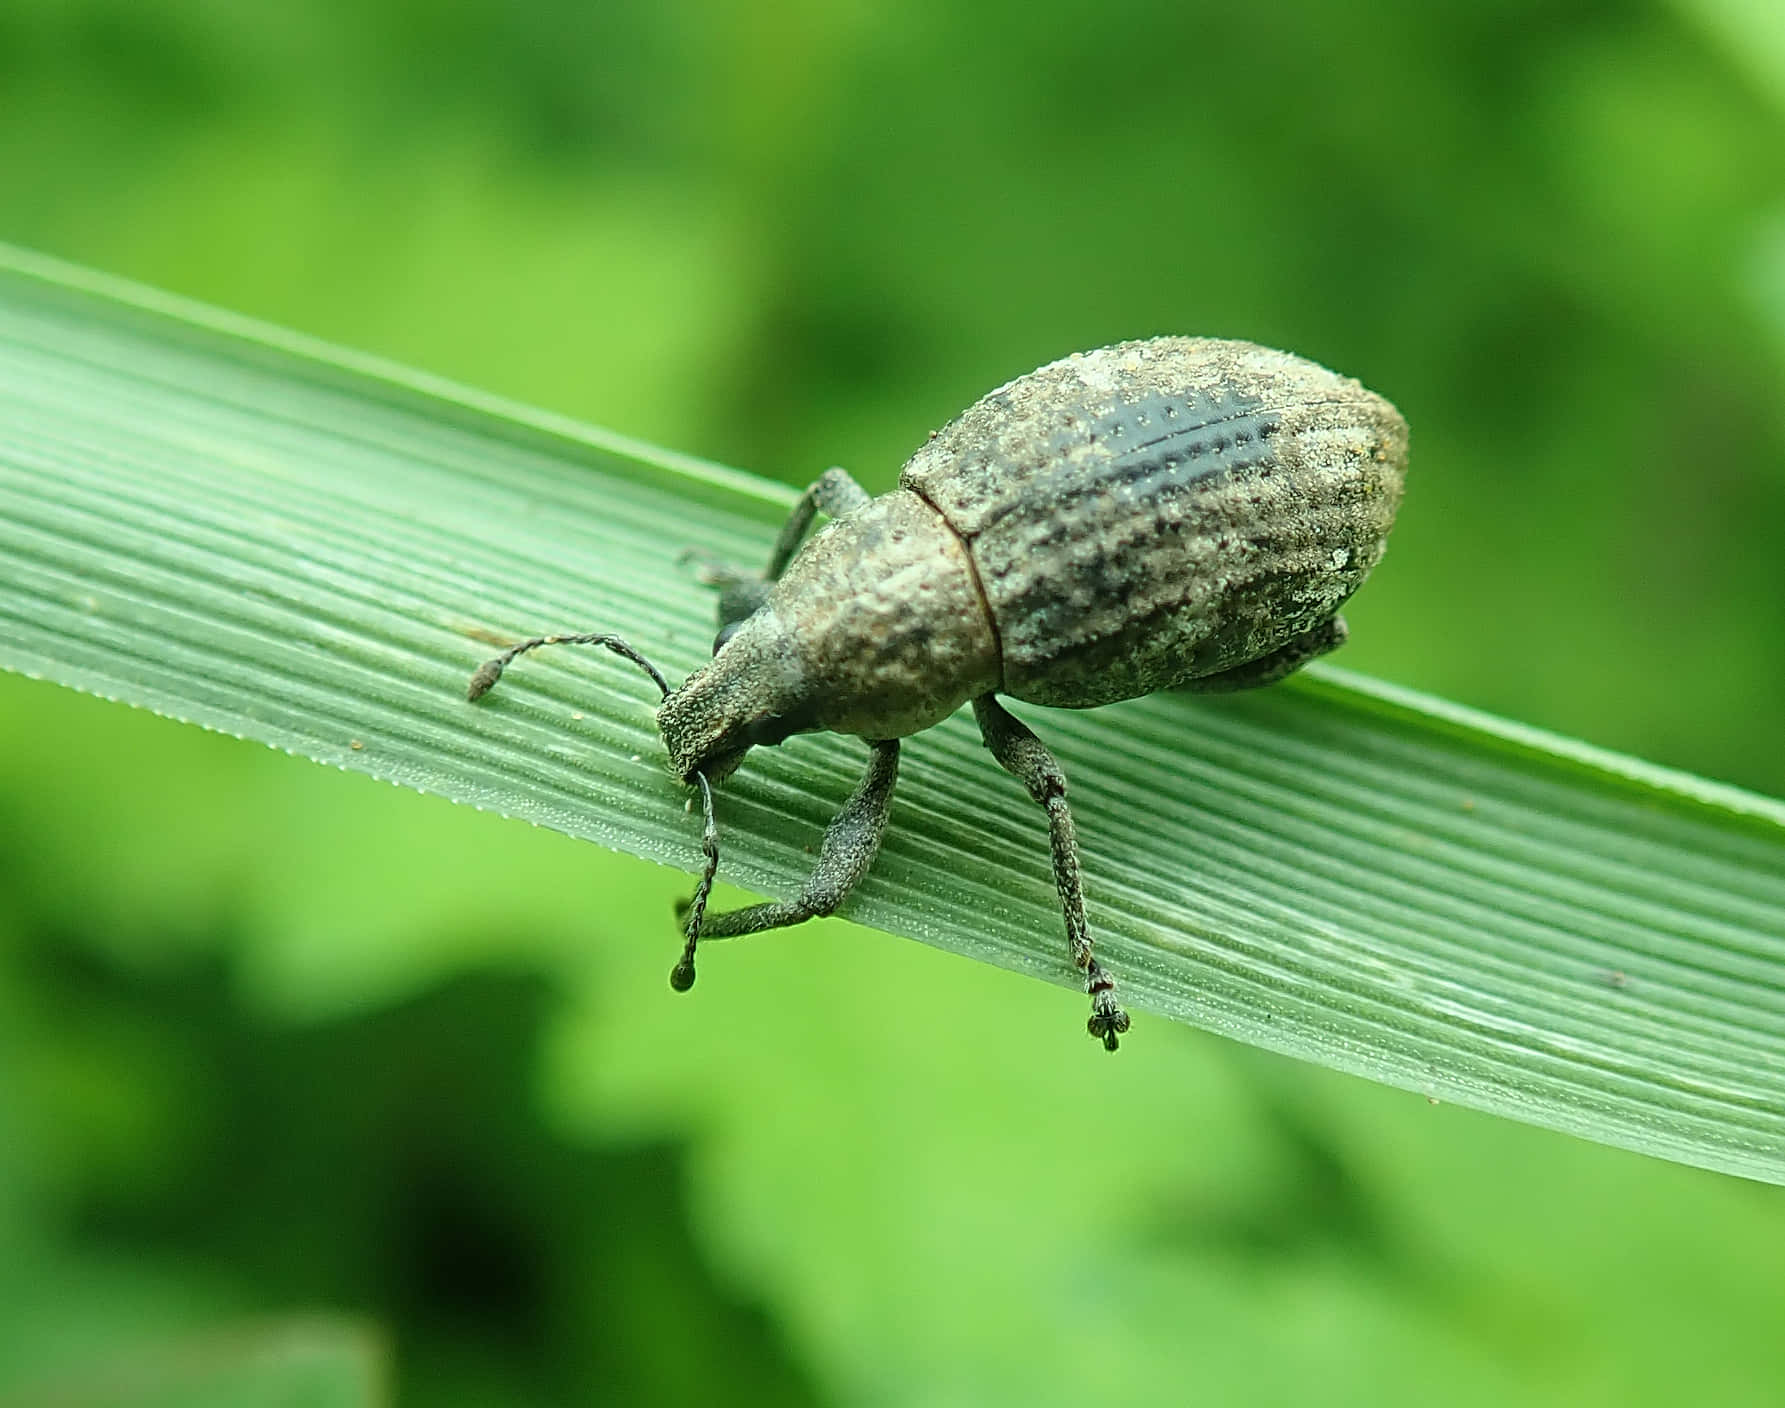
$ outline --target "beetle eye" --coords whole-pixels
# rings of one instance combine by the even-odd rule
[[[742,727],[737,736],[745,747],[770,746],[778,745],[793,735],[811,731],[819,726],[810,707],[800,707],[781,714],[762,714],[751,719]]]
[[[730,622],[723,626],[714,639],[713,651],[715,655],[735,636],[743,624],[742,620]]]
[[[785,716],[769,715],[751,721],[744,730],[743,739],[748,747],[777,745],[798,730],[794,719]]]

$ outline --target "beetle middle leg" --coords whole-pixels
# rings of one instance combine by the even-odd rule
[[[1115,998],[1115,984],[1095,958],[1085,912],[1079,855],[1074,824],[1066,798],[1066,779],[1056,760],[1034,733],[987,694],[973,700],[973,709],[986,744],[999,764],[1024,783],[1032,798],[1047,811],[1054,873],[1063,912],[1072,959],[1084,975],[1093,1010],[1086,1027],[1113,1053],[1119,1046],[1118,1036],[1129,1029],[1130,1019]]]
[[[792,925],[834,913],[868,871],[880,847],[887,825],[898,770],[899,744],[897,739],[872,742],[869,766],[860,784],[826,829],[816,865],[794,901],[771,901],[707,917],[691,942],[739,936]]]

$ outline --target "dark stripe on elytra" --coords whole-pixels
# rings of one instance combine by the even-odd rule
[[[1246,537],[1269,540],[1265,525],[1257,521],[1256,503],[1246,504],[1244,486],[1266,478],[1269,469],[1236,462],[1217,467],[1191,481],[1178,480],[1120,506],[1120,511],[1109,514],[1097,541],[1100,560],[1163,551],[1181,551],[1185,534],[1223,539]],[[994,554],[1021,561],[1034,553],[1060,552],[1065,530],[1053,512],[1007,532]],[[1183,501],[1205,499],[1209,508],[1203,513],[1189,512],[1175,519],[1165,511]],[[1090,564],[1067,557],[1056,576],[1082,574]],[[1029,591],[1046,593],[1054,590],[1047,577],[1037,576]],[[1304,503],[1295,506],[1297,517],[1307,519],[1322,506]],[[1055,498],[1053,506],[1085,496],[1080,494]],[[1249,517],[1255,525],[1250,533],[1242,526]],[[1110,481],[1100,480],[1094,489],[1101,491]],[[1007,598],[1013,607],[1023,598]]]
[[[1286,546],[1344,539],[1346,527],[1357,517],[1358,506],[1368,497],[1362,481],[1328,475],[1298,480],[1299,496],[1279,502],[1268,515],[1260,515],[1261,485],[1269,477],[1270,467],[1232,463],[1221,476],[1208,475],[1167,486],[1168,491],[1133,499],[1108,515],[1098,542],[1105,556],[1124,555],[1137,547],[1149,553],[1174,540],[1181,545],[1187,535],[1224,540],[1250,539],[1254,553],[1265,553],[1282,541]],[[1034,541],[1008,537],[998,546],[1015,556],[1024,551],[1044,551],[1058,547],[1059,528],[1040,518],[1033,526],[1044,529]],[[1202,507],[1174,516],[1166,511],[1186,501],[1200,501]],[[1083,564],[1068,563],[1075,571]]]
[[[1033,510],[1051,511],[1097,494],[1158,480],[1145,488],[1145,496],[1166,499],[1190,489],[1198,482],[1243,469],[1268,467],[1277,458],[1263,444],[1280,429],[1281,413],[1217,405],[1200,412],[1201,418],[1184,425],[1172,423],[1184,416],[1174,400],[1154,396],[1093,422],[1085,438],[1058,436],[1049,456],[1021,481],[1021,489],[991,511],[974,530],[977,537],[1012,515]],[[1066,462],[1065,450],[1074,444],[1119,442],[1144,413],[1148,420],[1171,424],[1169,431],[1124,448],[1090,467]],[[1194,417],[1200,410],[1191,400],[1185,406]]]

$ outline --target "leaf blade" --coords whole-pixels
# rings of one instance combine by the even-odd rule
[[[563,654],[527,660],[481,705],[463,702],[464,680],[495,642],[553,630],[622,629],[675,677],[698,666],[711,640],[711,601],[673,563],[680,546],[748,562],[761,559],[788,494],[762,482],[14,251],[0,258],[0,664],[273,746],[526,819],[664,863],[691,867],[699,851],[683,793],[661,766],[650,690],[619,662]],[[1229,701],[1162,696],[1088,714],[1027,712],[1072,777],[1099,944],[1135,1006],[1414,1090],[1695,1164],[1785,1182],[1785,805],[1323,668],[1287,687]],[[892,835],[849,917],[1055,981],[1069,981],[1038,814],[985,759],[970,723],[957,717],[909,747]],[[721,800],[727,876],[770,894],[797,888],[818,830],[855,780],[860,753],[843,739],[805,739],[755,755]]]

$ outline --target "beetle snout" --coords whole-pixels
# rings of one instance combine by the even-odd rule
[[[692,784],[696,774],[704,775],[710,784],[716,785],[722,782],[738,769],[750,749],[746,745],[737,748],[711,754],[703,760],[695,762],[682,772],[682,782]]]
[[[810,726],[791,716],[765,713],[740,721],[697,748],[684,749],[670,739],[669,730],[677,724],[663,720],[661,710],[659,719],[672,760],[684,782],[692,782],[695,773],[703,773],[710,783],[718,783],[735,771],[752,747],[777,745],[795,733],[805,731]]]
[[[700,772],[712,783],[734,772],[752,746],[777,744],[791,734],[814,726],[787,641],[771,611],[759,611],[742,623],[736,636],[714,658],[662,701],[656,719],[674,770],[687,782]]]

